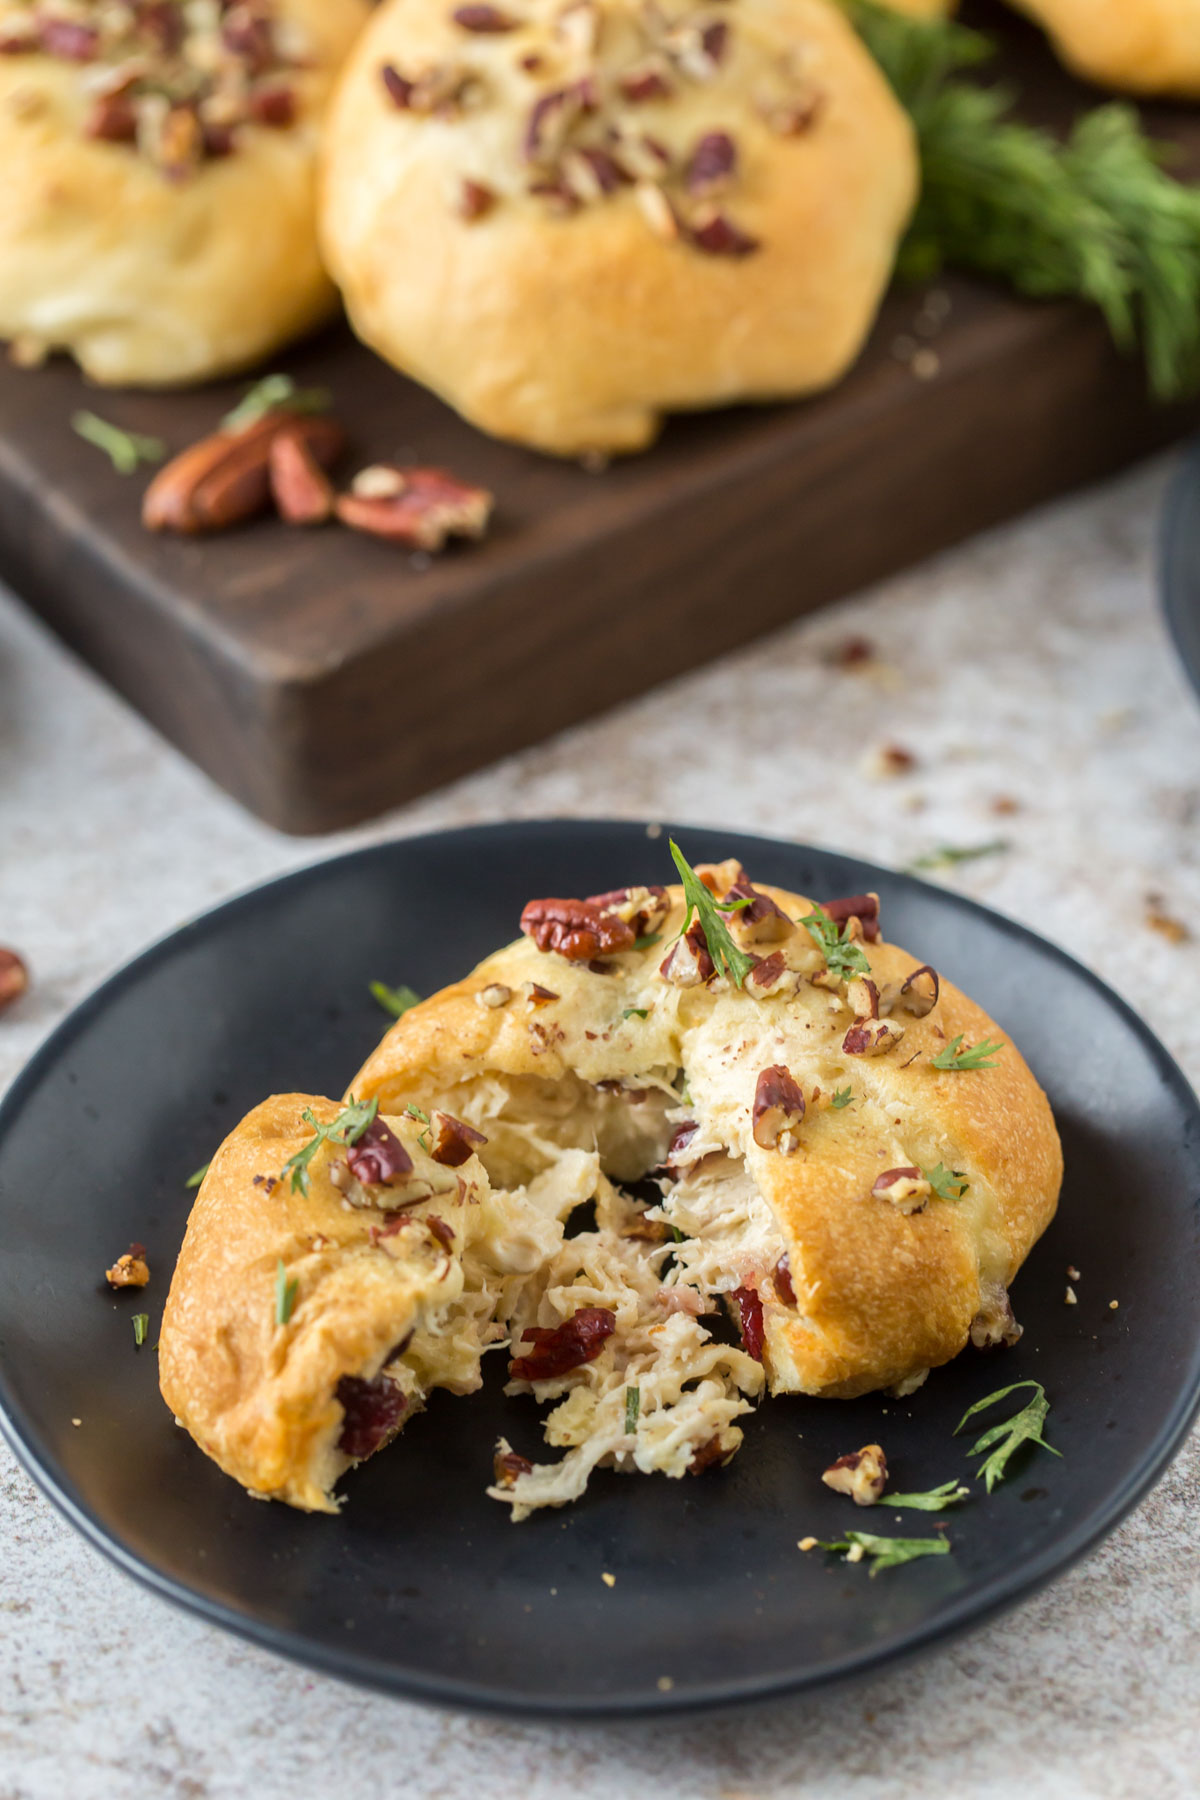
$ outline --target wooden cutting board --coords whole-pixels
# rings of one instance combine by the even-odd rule
[[[1023,304],[978,282],[941,281],[952,305],[936,336],[920,336],[921,294],[893,293],[857,369],[833,392],[811,402],[674,420],[651,453],[594,473],[487,440],[336,329],[277,360],[303,383],[330,387],[358,464],[385,458],[445,465],[499,497],[490,539],[429,563],[345,530],[299,531],[267,519],[207,541],[153,538],[138,523],[144,477],[122,478],[68,426],[78,406],[180,448],[211,431],[243,384],[178,395],[96,393],[63,361],[31,374],[0,362],[0,570],[42,617],[165,735],[246,806],[288,832],[318,832],[345,826],[538,739],[1045,499],[1113,471],[1193,428],[1200,408],[1152,405],[1139,367],[1115,356],[1097,319],[1072,306]],[[967,16],[1004,32],[1037,116],[1063,122],[1086,96],[1057,71],[1032,30],[980,4]],[[1155,107],[1152,120],[1200,165],[1200,112]]]

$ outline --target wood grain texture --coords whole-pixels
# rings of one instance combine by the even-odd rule
[[[938,374],[920,381],[892,350],[919,310],[920,295],[892,294],[859,366],[835,392],[802,404],[675,419],[654,451],[596,474],[485,439],[338,329],[281,359],[302,383],[328,385],[353,442],[348,467],[392,457],[443,465],[496,491],[498,510],[491,537],[420,567],[398,549],[339,529],[297,530],[266,519],[205,542],[149,537],[138,522],[144,478],[122,478],[69,428],[79,405],[180,448],[210,431],[241,387],[219,387],[176,396],[96,393],[61,361],[33,374],[0,363],[0,569],[45,620],[173,742],[256,814],[290,832],[340,828],[538,739],[1054,495],[1113,471],[1192,428],[1200,408],[1153,406],[1138,367],[1115,356],[1098,321],[1073,306],[1024,304],[979,283],[948,280],[953,309],[935,342]],[[1084,92],[1053,71],[1032,31],[1006,26],[1039,115],[1066,119]],[[1200,161],[1200,114],[1156,107],[1150,118]]]

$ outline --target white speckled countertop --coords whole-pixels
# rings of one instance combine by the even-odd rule
[[[356,841],[520,813],[673,817],[810,839],[902,865],[938,845],[1008,844],[941,877],[1061,941],[1131,1000],[1200,1083],[1200,936],[1181,939],[1169,922],[1200,922],[1200,712],[1168,648],[1153,589],[1153,541],[1166,469],[1161,463],[990,536],[556,740],[338,840],[289,841],[238,811],[0,593],[0,942],[27,955],[35,985],[0,1021],[0,1085],[68,1008],[146,942],[237,889]],[[537,1727],[448,1715],[359,1693],[243,1645],[152,1598],[82,1543],[0,1449],[0,1800],[101,1800],[134,1794],[178,1800],[290,1800],[307,1792],[363,1800],[399,1793],[442,1800],[659,1797],[663,1800],[906,1800],[945,1796],[1193,1796],[1200,1788],[1200,1461],[1194,1440],[1154,1493],[1097,1554],[1031,1603],[955,1646],[854,1690],[743,1717],[652,1726]],[[907,748],[912,771],[882,779],[851,745]],[[872,640],[876,658],[842,670],[829,657],[853,633]]]

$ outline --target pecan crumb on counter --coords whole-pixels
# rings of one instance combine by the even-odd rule
[[[0,948],[0,1011],[12,1004],[27,991],[29,984],[28,970],[23,960],[16,952],[9,949]]]
[[[106,1281],[115,1289],[130,1287],[144,1287],[150,1279],[150,1273],[143,1246],[136,1243],[131,1245],[128,1252],[120,1256],[112,1266],[105,1271]]]

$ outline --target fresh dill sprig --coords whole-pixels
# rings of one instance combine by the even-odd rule
[[[938,1511],[960,1502],[969,1496],[970,1490],[953,1479],[928,1491],[909,1494],[897,1494],[887,1493],[878,1504],[882,1507],[928,1511]]]
[[[742,987],[748,974],[755,966],[755,958],[740,950],[734,941],[722,916],[742,909],[750,903],[749,898],[719,902],[685,858],[674,840],[669,840],[670,851],[681,878],[687,908],[680,935],[688,930],[694,914],[698,917],[711,958],[718,973],[729,977],[737,988]]]
[[[814,911],[797,921],[807,928],[823,955],[829,972],[844,979],[859,973],[869,975],[871,966],[865,954],[857,943],[847,939],[845,935],[848,924],[841,926],[814,902]]]
[[[956,1201],[962,1198],[968,1190],[969,1183],[961,1171],[947,1169],[941,1161],[935,1168],[921,1171],[924,1180],[928,1182],[936,1195],[941,1198]]]
[[[964,1047],[964,1034],[960,1033],[941,1051],[931,1059],[931,1066],[941,1071],[968,1071],[993,1068],[997,1065],[991,1059],[1005,1046],[1002,1041],[983,1040],[976,1044]]]
[[[870,1574],[873,1578],[880,1570],[900,1565],[924,1556],[950,1554],[951,1544],[944,1536],[914,1539],[886,1537],[859,1531],[848,1531],[843,1539],[830,1541],[815,1540],[811,1546],[830,1552],[844,1552],[846,1561],[861,1561],[868,1557],[871,1562]]]
[[[78,436],[107,455],[117,473],[127,476],[135,473],[141,463],[160,463],[166,455],[166,444],[159,438],[128,431],[114,425],[90,411],[80,410],[71,415],[71,428]]]
[[[329,1142],[344,1145],[356,1143],[373,1122],[378,1111],[378,1099],[356,1103],[352,1095],[349,1103],[330,1124],[322,1124],[309,1107],[303,1110],[302,1119],[314,1128],[315,1136],[286,1162],[282,1171],[283,1178],[290,1176],[291,1189],[307,1195],[309,1191],[309,1164],[323,1142]]]
[[[640,1410],[640,1388],[636,1386],[627,1386],[625,1390],[625,1434],[636,1434]]]
[[[1161,399],[1180,398],[1200,386],[1200,191],[1172,179],[1164,170],[1172,151],[1146,136],[1133,106],[1109,102],[1080,115],[1064,143],[1051,133],[1012,116],[1012,91],[962,78],[962,72],[985,63],[993,51],[989,40],[952,22],[911,19],[867,0],[847,0],[851,17],[915,125],[922,169],[922,193],[898,260],[903,275],[929,281],[946,264],[1003,280],[1033,298],[1077,298],[1099,309],[1117,346],[1127,352],[1141,346],[1152,392]]]
[[[380,1007],[393,1018],[399,1018],[407,1011],[420,1003],[420,996],[404,983],[394,988],[379,980],[374,980],[369,983],[369,991]]]
[[[1033,1398],[1018,1413],[985,1431],[967,1453],[971,1457],[992,1451],[975,1473],[984,1479],[986,1490],[989,1494],[998,1481],[1004,1479],[1007,1462],[1024,1442],[1035,1444],[1060,1457],[1061,1453],[1048,1444],[1042,1433],[1049,1406],[1043,1385],[1030,1379],[1012,1384],[983,1398],[969,1408],[955,1429],[956,1436],[972,1417],[1022,1389],[1034,1389]]]
[[[268,413],[281,408],[294,413],[319,413],[329,410],[332,396],[324,388],[300,389],[291,375],[276,373],[265,376],[251,386],[238,404],[220,421],[220,430],[231,433],[241,431],[255,424]]]
[[[183,1185],[187,1190],[199,1188],[206,1176],[211,1166],[211,1162],[207,1162],[191,1174]]]
[[[275,1322],[277,1326],[285,1326],[289,1321],[295,1306],[298,1292],[298,1278],[289,1279],[282,1257],[277,1259],[275,1285]]]

